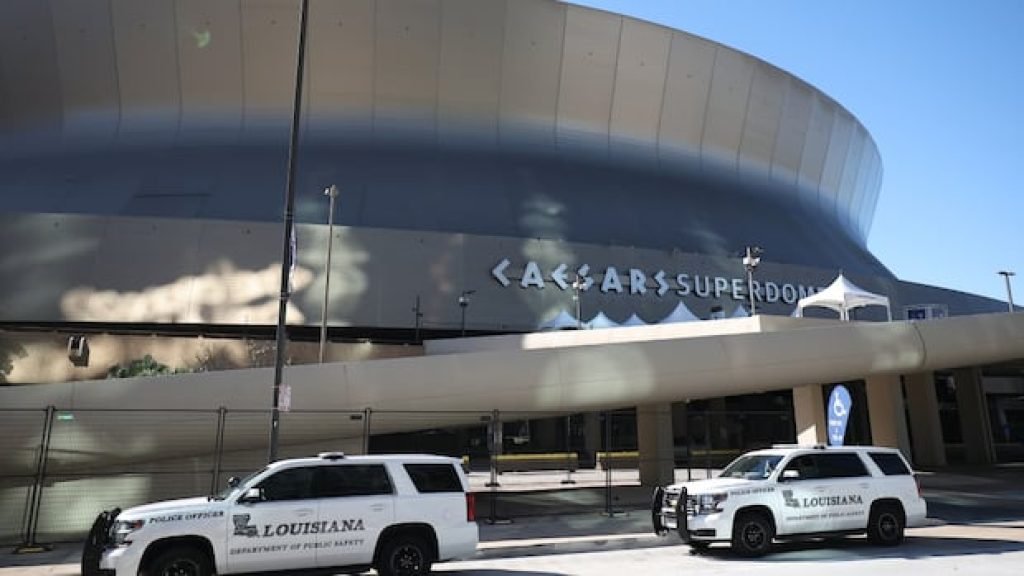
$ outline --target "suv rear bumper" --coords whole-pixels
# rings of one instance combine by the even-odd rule
[[[446,527],[438,535],[442,538],[438,543],[438,560],[443,561],[473,557],[476,552],[479,539],[479,527],[474,521]]]

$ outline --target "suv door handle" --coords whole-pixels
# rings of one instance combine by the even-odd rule
[[[314,509],[299,509],[297,510],[296,511],[296,515],[300,517],[310,516],[314,513]]]
[[[386,508],[384,504],[378,504],[380,503],[376,504],[372,504],[369,508],[373,511],[382,511]]]

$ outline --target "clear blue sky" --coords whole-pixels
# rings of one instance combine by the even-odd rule
[[[901,279],[957,289],[1006,301],[1005,283],[996,270],[1007,269],[1019,273],[1014,279],[1015,303],[1024,304],[1024,28],[1024,0],[574,0],[579,4],[625,14],[696,34],[752,54],[806,80],[840,102],[866,126],[880,149],[885,171],[882,190],[868,244],[873,253]]]

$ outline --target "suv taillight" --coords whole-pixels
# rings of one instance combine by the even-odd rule
[[[919,498],[923,498],[921,487],[921,483],[919,478],[915,473],[913,476],[917,490],[917,494]]]
[[[475,522],[475,494],[467,492],[465,495],[466,497],[466,508],[467,522]]]

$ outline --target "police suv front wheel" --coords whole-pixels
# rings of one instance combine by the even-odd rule
[[[158,555],[149,565],[146,569],[140,572],[141,576],[211,576],[213,572],[211,561],[205,553],[193,547],[173,547]]]
[[[742,557],[757,557],[765,555],[769,552],[774,536],[774,524],[772,520],[767,514],[760,512],[746,512],[738,515],[734,521],[731,543],[733,551]]]

